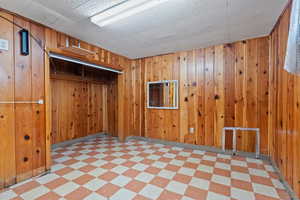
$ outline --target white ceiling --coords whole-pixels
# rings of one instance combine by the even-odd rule
[[[251,38],[268,35],[273,27],[284,8],[288,0],[171,0],[156,7],[139,14],[127,18],[105,27],[101,28],[90,22],[89,18],[103,10],[125,0],[0,0],[0,7],[32,19],[43,24],[78,38],[102,47],[116,53],[132,58],[138,58],[203,47],[231,42]]]

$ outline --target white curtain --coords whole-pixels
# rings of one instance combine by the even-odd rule
[[[293,0],[292,6],[292,10],[290,22],[289,38],[288,39],[287,51],[285,61],[285,65],[284,67],[288,72],[300,75],[300,0]]]

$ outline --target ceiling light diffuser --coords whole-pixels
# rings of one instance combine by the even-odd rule
[[[115,22],[126,18],[157,6],[170,0],[129,0],[125,2],[106,10],[92,17],[91,16],[91,21],[101,27],[111,24]]]

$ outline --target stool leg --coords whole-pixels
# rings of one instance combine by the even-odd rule
[[[259,158],[260,152],[260,132],[258,131],[256,131],[256,158]]]
[[[237,146],[236,135],[236,129],[233,129],[233,151],[235,154],[237,150]]]
[[[225,151],[225,141],[226,139],[225,134],[225,130],[223,127],[222,134],[222,149],[224,153]]]

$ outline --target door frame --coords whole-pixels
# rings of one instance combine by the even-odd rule
[[[102,69],[106,68],[108,71],[112,71],[116,73],[118,73],[118,88],[120,88],[119,85],[120,84],[119,77],[124,77],[123,72],[122,72],[124,68],[119,66],[105,63],[99,61],[95,61],[81,56],[79,56],[73,53],[70,53],[58,48],[49,48],[45,47],[47,48],[45,49],[47,53],[44,53],[44,64],[45,68],[44,72],[45,80],[45,125],[46,132],[45,137],[45,152],[46,162],[45,167],[48,172],[51,168],[52,164],[51,152],[52,148],[52,143],[51,139],[52,135],[52,113],[51,98],[51,94],[50,63],[50,54],[52,53],[66,57],[68,57],[85,63],[89,63],[90,66],[94,66],[98,65],[102,67]],[[121,140],[124,140],[124,137],[121,137]],[[118,89],[118,93],[120,90]],[[46,43],[47,45],[47,40]],[[119,110],[119,105],[118,108]]]

